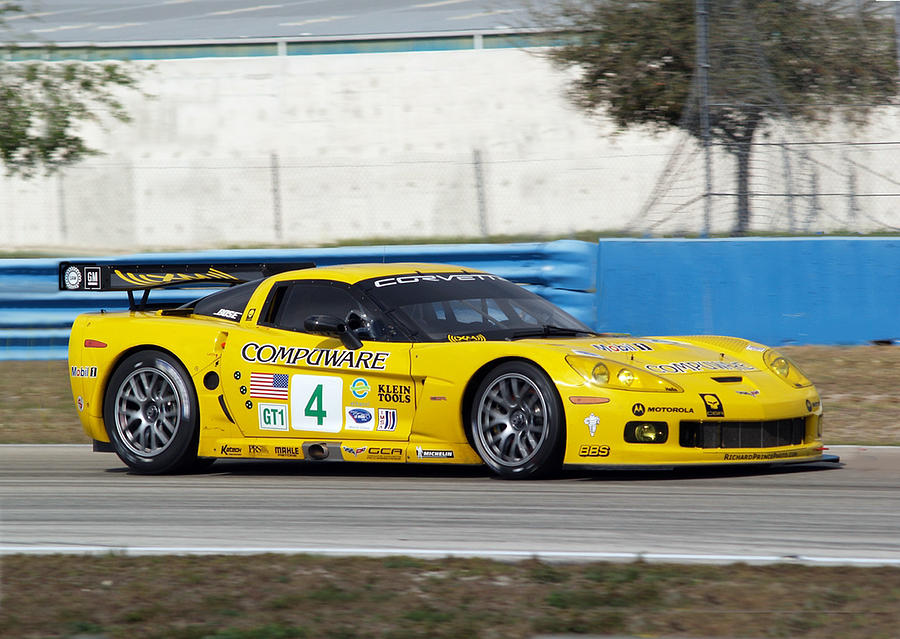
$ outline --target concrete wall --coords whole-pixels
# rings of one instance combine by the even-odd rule
[[[109,123],[88,133],[92,144],[107,153],[65,170],[61,175],[32,181],[0,178],[0,233],[3,248],[64,247],[69,251],[96,252],[259,245],[310,245],[364,238],[390,242],[402,237],[476,237],[486,234],[564,235],[578,231],[635,230],[698,232],[704,229],[699,204],[670,215],[664,207],[651,213],[652,230],[636,221],[680,138],[677,132],[654,136],[642,131],[615,134],[610,124],[577,113],[563,98],[566,74],[553,68],[533,49],[481,49],[475,50],[191,59],[131,63],[145,69],[144,93],[125,96],[134,124]],[[832,197],[813,204],[830,213],[798,228],[815,231],[846,227],[847,198]],[[858,230],[877,229],[885,217],[900,226],[900,198],[880,198],[878,215],[855,219]],[[781,199],[769,199],[759,207],[760,229],[782,229],[789,222]],[[671,194],[703,192],[702,171],[696,157],[682,169]],[[732,200],[719,198],[710,230],[728,233],[734,221]],[[824,172],[816,186],[824,192],[847,188],[847,172],[840,167]],[[719,156],[713,173],[727,184],[732,171],[731,157]],[[779,171],[783,161],[777,151],[766,171]],[[876,178],[860,171],[857,183]],[[809,190],[810,184],[797,183],[794,190]],[[897,124],[890,117],[879,131]]]

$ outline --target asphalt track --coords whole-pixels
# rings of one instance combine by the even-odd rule
[[[206,473],[189,476],[141,476],[128,472],[115,456],[73,446],[0,446],[0,553],[202,553],[307,552],[330,554],[406,554],[430,557],[457,555],[513,559],[535,556],[550,560],[616,560],[746,562],[788,561],[817,564],[900,565],[900,448],[833,447],[843,463],[745,469],[636,472],[571,472],[553,480],[521,482],[492,479],[483,469],[288,462],[219,461]]]
[[[51,42],[102,42],[221,39],[438,32],[507,29],[530,25],[526,0],[118,0],[114,2],[107,0],[24,0],[23,11],[5,14],[8,31],[0,30],[0,40]]]

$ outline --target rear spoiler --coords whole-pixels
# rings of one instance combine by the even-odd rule
[[[287,271],[312,268],[316,265],[311,262],[289,263],[237,263],[205,262],[176,264],[148,263],[121,263],[73,262],[66,261],[59,263],[59,291],[127,291],[131,308],[135,308],[133,291],[143,291],[142,307],[146,303],[150,289],[163,287],[208,286],[213,285],[230,286],[263,278]]]

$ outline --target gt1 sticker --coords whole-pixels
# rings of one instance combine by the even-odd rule
[[[350,385],[351,394],[358,399],[365,399],[368,395],[370,390],[370,386],[366,379],[360,377],[353,380]]]
[[[372,409],[367,408],[347,407],[345,410],[345,428],[348,430],[357,430],[370,431],[374,429],[375,425],[374,417]]]
[[[71,377],[96,378],[97,376],[98,368],[95,366],[71,366]]]
[[[282,404],[258,403],[259,421],[259,428],[262,430],[285,431],[289,430],[288,410],[287,405]]]
[[[342,399],[343,383],[341,377],[313,376],[296,374],[291,377],[290,390],[290,421],[291,429],[322,432],[338,432],[343,428],[344,414]]]
[[[715,394],[700,394],[701,399],[704,401],[706,408],[707,417],[724,417],[724,409],[720,400]]]
[[[396,409],[390,409],[378,408],[378,420],[377,431],[395,431],[397,424],[397,413]]]

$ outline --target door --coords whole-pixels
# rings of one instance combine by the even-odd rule
[[[223,360],[223,384],[234,419],[245,436],[314,439],[327,438],[397,441],[407,441],[417,404],[410,369],[410,344],[384,328],[385,322],[344,284],[327,281],[299,280],[277,283],[273,286],[254,326],[242,325],[240,329],[230,332]],[[340,339],[305,333],[304,321],[315,314],[350,319],[363,346],[354,350],[346,348]]]

